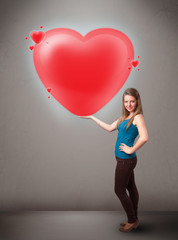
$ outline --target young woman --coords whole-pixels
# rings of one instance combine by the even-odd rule
[[[138,212],[138,206],[139,196],[137,188],[135,183],[134,170],[135,166],[136,168],[137,160],[136,151],[144,145],[148,140],[148,135],[144,119],[141,101],[139,93],[135,88],[129,88],[124,92],[123,97],[123,103],[122,116],[111,124],[106,123],[93,116],[82,116],[80,117],[91,119],[97,123],[101,127],[110,132],[118,129],[118,135],[117,140],[115,146],[115,155],[117,163],[115,173],[115,192],[118,197],[119,198],[128,218],[128,221],[120,224],[123,227],[119,230],[123,232],[128,232],[138,227],[139,223],[137,212]],[[139,134],[139,138],[134,145],[135,139]],[[129,195],[129,197],[126,191],[127,188]]]

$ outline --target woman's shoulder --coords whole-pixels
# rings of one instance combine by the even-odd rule
[[[138,121],[144,121],[144,117],[143,114],[137,114],[134,118],[134,122],[137,124]]]
[[[133,118],[136,119],[144,119],[143,114],[138,114]]]

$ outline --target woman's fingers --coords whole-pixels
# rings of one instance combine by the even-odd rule
[[[121,146],[127,146],[123,143],[121,143]]]
[[[86,118],[87,119],[91,117],[92,116],[77,116],[81,118]]]
[[[123,143],[121,143],[119,147],[120,150],[124,150],[123,149],[126,145]]]

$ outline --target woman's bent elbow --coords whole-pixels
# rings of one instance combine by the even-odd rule
[[[114,131],[116,129],[111,128],[108,128],[107,131],[110,132]]]

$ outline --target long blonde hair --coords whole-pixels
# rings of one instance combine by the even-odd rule
[[[143,114],[142,106],[141,101],[140,95],[138,91],[134,88],[130,88],[126,89],[123,95],[122,102],[122,114],[121,119],[120,117],[117,123],[117,126],[122,122],[128,117],[130,113],[127,110],[124,105],[124,98],[127,94],[128,95],[135,97],[136,101],[136,106],[135,111],[133,115],[127,124],[127,128],[126,130],[128,129],[133,121],[135,116],[138,114]]]

